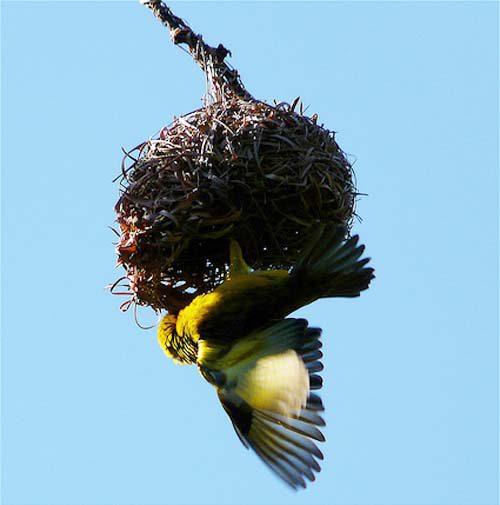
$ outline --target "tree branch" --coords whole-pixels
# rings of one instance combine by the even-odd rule
[[[160,0],[140,0],[141,3],[149,8],[165,27],[169,28],[171,39],[175,45],[186,45],[191,55],[207,76],[216,98],[218,100],[229,94],[235,94],[244,99],[253,99],[241,81],[238,71],[224,61],[226,57],[231,54],[221,43],[215,49],[204,42],[202,36],[194,33],[192,29],[180,18],[174,15],[171,10]]]

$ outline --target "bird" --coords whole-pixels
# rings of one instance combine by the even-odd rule
[[[231,239],[229,271],[225,280],[211,292],[197,296],[177,314],[167,314],[159,321],[157,333],[158,342],[164,353],[177,364],[196,364],[203,378],[212,385],[242,444],[253,451],[277,476],[294,490],[305,487],[321,469],[317,460],[323,460],[323,455],[316,443],[325,440],[320,428],[326,425],[321,413],[324,409],[322,399],[315,391],[321,389],[323,382],[320,373],[323,369],[321,346],[321,328],[310,327],[306,319],[289,317],[291,313],[321,298],[342,297],[355,297],[368,288],[374,276],[374,269],[367,266],[371,258],[360,259],[364,251],[357,235],[347,239],[345,227],[320,224],[314,227],[295,265],[289,270],[254,270],[246,262],[238,242]]]

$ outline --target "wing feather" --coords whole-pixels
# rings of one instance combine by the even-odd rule
[[[221,402],[244,446],[252,449],[267,466],[288,485],[294,489],[306,487],[306,481],[315,481],[315,472],[320,472],[321,468],[317,460],[323,460],[323,455],[316,444],[325,440],[320,428],[326,425],[319,412],[325,410],[320,396],[310,391],[305,404],[298,413],[288,415],[274,411],[254,408],[237,394],[237,389],[218,388],[218,394]],[[322,385],[321,377],[316,374],[324,368],[319,360],[322,356],[319,350],[321,346],[319,340],[321,333],[320,328],[308,328],[303,320],[281,324],[278,328],[297,328],[303,333],[301,338],[291,338],[290,334],[276,339],[280,347],[287,341],[292,343],[292,348],[302,360],[309,376],[310,388],[320,389]],[[272,332],[265,330],[266,335],[270,338]]]

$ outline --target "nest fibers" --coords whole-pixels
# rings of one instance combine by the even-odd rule
[[[223,280],[228,268],[229,238],[234,238],[240,243],[248,263],[257,268],[290,268],[307,238],[307,229],[313,222],[338,223],[348,228],[353,218],[356,193],[351,165],[335,141],[334,133],[317,124],[314,116],[310,118],[294,111],[295,105],[280,104],[276,106],[234,95],[177,119],[156,138],[142,144],[124,158],[121,195],[116,205],[117,218],[121,231],[117,249],[119,260],[126,270],[126,281],[131,299],[125,303],[125,309],[131,302],[176,312],[197,295],[211,290]]]

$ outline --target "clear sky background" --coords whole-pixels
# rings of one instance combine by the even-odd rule
[[[225,43],[249,90],[259,98],[291,101],[298,95],[337,136],[342,148],[354,157],[359,190],[367,194],[357,208],[364,221],[355,225],[378,272],[371,289],[359,299],[322,301],[299,312],[324,329],[326,430],[324,470],[308,490],[293,494],[274,477],[255,456],[243,449],[211,389],[193,368],[173,366],[157,347],[155,332],[138,330],[131,314],[118,311],[121,300],[106,293],[104,286],[117,278],[112,231],[117,187],[110,182],[119,172],[121,146],[134,147],[177,116],[200,106],[204,87],[202,74],[188,56],[171,45],[165,30],[138,2],[2,3],[2,394],[3,504],[8,505],[191,505],[198,504],[491,505],[497,502],[497,289],[498,3],[463,3],[174,3],[174,9],[211,43]],[[153,313],[140,312],[143,323],[155,321]]]

